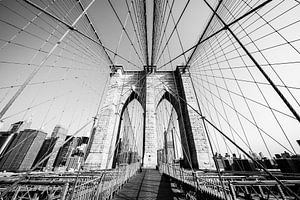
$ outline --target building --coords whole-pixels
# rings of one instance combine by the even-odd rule
[[[53,151],[53,148],[57,140],[57,138],[52,138],[52,137],[50,138],[46,138],[43,143],[41,148],[33,164],[34,167],[37,163],[39,163],[40,161],[41,163],[37,166],[36,170],[44,170],[46,167],[49,159],[50,158],[46,159],[45,158]],[[45,159],[44,161],[42,162],[43,159]]]
[[[215,157],[215,160],[218,164],[219,169],[222,171],[226,170],[225,169],[225,164],[224,157],[220,154],[216,153],[214,157]]]
[[[47,134],[47,133],[37,130],[30,129],[26,129],[17,134],[17,135],[13,140],[10,145],[7,151],[6,155],[3,156],[0,162],[0,170],[13,171],[17,172],[22,171],[30,170],[36,157],[40,149]]]
[[[73,158],[71,157],[78,156],[84,158],[84,150],[86,147],[88,143],[89,138],[87,137],[74,137],[70,139],[71,136],[67,136],[66,138],[66,142],[68,140],[60,149],[56,158],[54,165],[54,167],[67,167],[68,164],[69,166],[70,161],[68,160]],[[73,162],[74,161],[70,162],[73,163]],[[71,167],[71,168],[75,169],[72,167]]]
[[[8,131],[4,131],[0,132],[0,161],[5,154],[11,143],[18,133],[23,130],[26,129],[30,128],[31,122],[24,121],[20,121],[11,125],[10,129]]]
[[[51,170],[53,169],[55,160],[58,154],[60,148],[62,147],[65,140],[66,139],[67,129],[66,129],[59,125],[56,125],[52,133],[50,138],[45,139],[41,148],[34,162],[34,166],[35,165],[42,160],[45,159],[45,161],[39,164],[38,169],[41,170]],[[46,159],[44,158],[49,157]],[[48,155],[51,154],[50,156]]]
[[[300,173],[300,167],[299,169],[300,163],[300,156],[298,155],[290,155],[288,152],[284,151],[281,155],[277,154],[274,156],[276,156],[275,161],[277,164],[277,165],[281,172],[286,173]]]
[[[29,129],[31,125],[31,122],[24,121],[20,121],[18,122],[17,122],[11,125],[11,126],[9,131],[12,132],[18,132],[22,131],[26,129]]]
[[[7,147],[10,143],[14,135],[15,134],[10,133],[12,132],[6,131],[1,131],[0,134],[0,157],[1,157],[3,152],[5,151]]]
[[[57,167],[66,166],[67,159],[70,157],[73,151],[77,146],[78,142],[78,138],[74,138],[70,139],[71,136],[67,136],[66,139],[66,140],[70,140],[64,144],[60,149],[58,153],[57,158],[56,158],[54,166]]]
[[[80,165],[84,158],[81,156],[72,156],[74,157],[70,157],[67,161],[66,164],[66,168],[68,171],[77,170],[78,170]]]
[[[63,138],[64,138],[64,141],[67,135],[67,129],[64,128],[60,125],[56,125],[51,135],[51,137],[56,138],[56,137]]]
[[[91,140],[92,142],[94,139],[95,134],[96,130],[96,127],[93,127],[92,131],[90,136],[90,140],[89,139],[88,137],[85,137],[89,140],[87,141],[90,141],[89,143],[87,143],[87,148],[86,153],[84,159],[85,161],[91,149],[91,144],[92,146]]]
[[[65,141],[67,134],[67,129],[66,129],[61,126],[57,125],[54,129],[52,133],[51,138],[56,139],[53,145],[52,153],[48,160],[46,167],[46,170],[52,170],[54,166],[55,161],[60,149],[63,145]]]

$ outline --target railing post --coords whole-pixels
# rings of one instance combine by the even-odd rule
[[[21,186],[18,186],[15,192],[14,193],[13,198],[12,196],[12,200],[16,200]]]
[[[286,197],[281,187],[279,186],[281,185],[276,184],[278,185],[276,185],[279,191],[280,195],[283,200],[286,200]]]
[[[236,200],[237,199],[236,194],[234,188],[234,187],[230,181],[229,180],[229,185],[228,183],[230,191],[232,198],[232,200]]]
[[[184,170],[182,169],[181,168],[182,174],[182,180],[184,184],[185,181]]]
[[[105,173],[107,173],[105,170],[104,173],[103,171],[100,179],[99,184],[99,185],[96,192],[97,193],[97,197],[94,199],[102,199],[100,197],[102,196],[104,181],[105,177],[104,179]]]
[[[168,171],[167,173],[170,177],[171,174],[170,173],[169,165],[167,163],[167,167]]]
[[[246,194],[249,194],[249,191],[247,186],[243,187],[245,188]]]
[[[263,199],[264,197],[264,193],[261,186],[258,186],[260,193],[262,197]]]
[[[196,182],[195,184],[196,178],[195,177],[195,173],[196,172],[192,171],[193,183],[193,185],[196,189]]]

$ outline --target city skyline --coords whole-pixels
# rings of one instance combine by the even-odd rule
[[[22,121],[11,124],[11,129],[7,131],[9,135],[5,135],[6,132],[0,132],[1,140],[0,165],[0,171],[7,172],[38,171],[50,171],[61,172],[78,170],[84,159],[89,152],[88,147],[88,137],[77,137],[67,136],[67,130],[57,124],[51,133],[51,137],[46,137],[47,133],[38,130],[30,129],[30,123]],[[266,156],[261,152],[248,152],[254,160],[260,161],[267,169],[279,169],[283,172],[295,172],[299,171],[296,166],[300,155],[290,155],[287,151],[275,154],[272,158]],[[223,154],[216,152],[214,156],[218,161],[220,169],[224,171],[254,171],[260,169],[257,165],[245,155],[227,152]],[[182,164],[183,156],[176,156],[174,145],[173,137],[165,135],[167,143],[163,148],[158,150],[158,159],[169,164]],[[135,151],[130,148],[130,141],[122,140],[119,148],[119,152],[114,159],[117,164],[136,162],[136,159],[141,159],[139,150]],[[134,153],[132,158],[127,157],[128,152]],[[123,133],[127,135],[129,133]],[[295,162],[293,165],[291,162]]]

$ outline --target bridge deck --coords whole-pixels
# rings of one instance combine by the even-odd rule
[[[149,199],[178,200],[185,199],[185,194],[181,191],[177,189],[173,183],[171,183],[169,179],[165,176],[160,174],[159,171],[152,169],[143,169],[142,173],[136,175],[115,195],[113,199],[118,200],[145,199]]]

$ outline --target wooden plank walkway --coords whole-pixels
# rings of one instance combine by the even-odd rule
[[[174,183],[171,183],[166,175],[161,175],[158,170],[150,169],[143,169],[142,172],[136,175],[126,184],[124,186],[113,198],[115,200],[132,200],[141,199],[145,200],[149,199],[154,200],[152,199],[163,200],[178,200],[185,199],[185,194],[181,191],[176,188]]]

